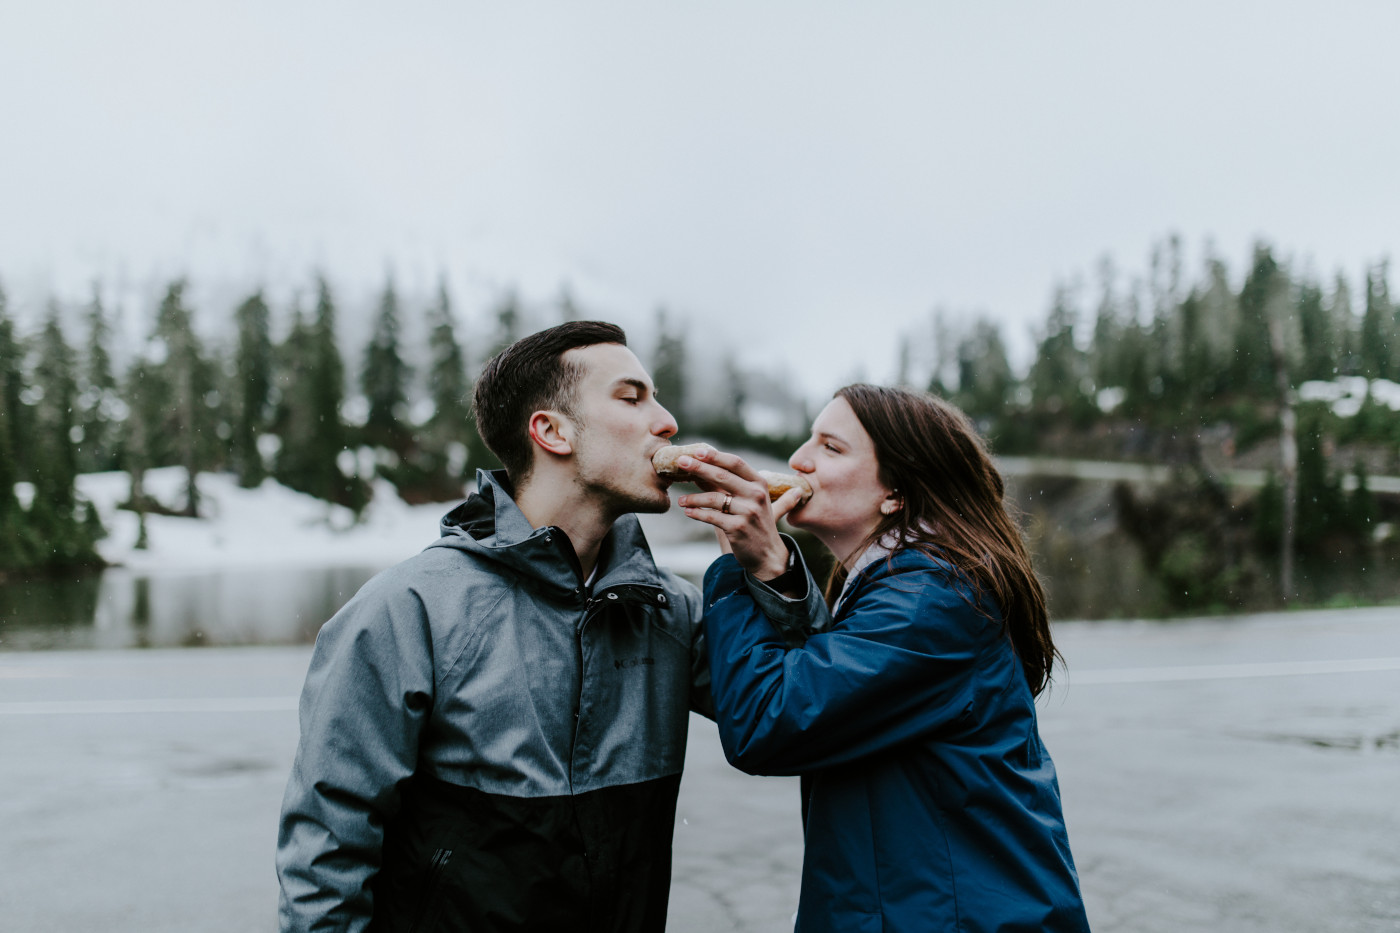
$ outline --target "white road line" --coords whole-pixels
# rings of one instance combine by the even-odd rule
[[[1363,659],[1271,662],[1215,665],[1175,666],[1069,671],[1065,681],[1071,685],[1154,683],[1189,681],[1368,672],[1400,670],[1400,657]]]
[[[299,700],[295,697],[227,697],[223,698],[137,699],[121,700],[107,699],[88,700],[0,702],[0,715],[72,715],[117,714],[284,712],[296,711]]]
[[[1070,671],[1062,682],[1071,685],[1100,685],[1154,683],[1367,672],[1400,671],[1400,657],[1363,659],[1250,663],[1242,664],[1150,667]],[[249,697],[105,700],[37,701],[0,702],[0,716],[203,713],[295,712],[298,707],[298,697]]]

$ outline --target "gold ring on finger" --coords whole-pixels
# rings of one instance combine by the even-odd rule
[[[730,514],[730,507],[732,500],[732,494],[726,494],[720,511],[725,514]]]

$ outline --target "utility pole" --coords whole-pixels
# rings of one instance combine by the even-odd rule
[[[1297,417],[1286,362],[1282,324],[1277,314],[1270,314],[1268,320],[1269,333],[1280,411],[1280,466],[1283,483],[1283,506],[1280,563],[1280,592],[1285,604],[1295,596],[1293,584],[1297,502],[1298,470]]]

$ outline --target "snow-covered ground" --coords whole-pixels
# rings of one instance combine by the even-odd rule
[[[1335,414],[1341,417],[1351,417],[1357,414],[1368,397],[1377,404],[1385,406],[1393,411],[1400,411],[1400,384],[1384,379],[1369,380],[1359,377],[1341,377],[1328,381],[1313,381],[1302,383],[1297,393],[1301,402],[1318,401],[1327,403]]]
[[[147,549],[135,549],[139,531],[136,513],[116,507],[129,497],[129,478],[123,471],[79,476],[78,493],[96,506],[108,534],[97,546],[105,560],[139,573],[178,571],[340,566],[387,567],[414,554],[437,538],[439,520],[456,502],[410,506],[401,500],[390,483],[377,481],[373,499],[357,520],[352,511],[292,490],[269,479],[255,489],[240,488],[231,474],[199,474],[200,519],[147,514]],[[644,526],[659,563],[683,574],[698,576],[719,552],[704,528],[683,518],[675,508],[664,516],[643,516]],[[146,492],[171,509],[183,502],[186,473],[172,466],[147,472]]]

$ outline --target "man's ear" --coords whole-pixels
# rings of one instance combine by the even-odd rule
[[[573,432],[573,425],[567,418],[557,412],[548,410],[541,410],[533,413],[528,423],[529,434],[532,441],[546,452],[560,456],[570,455],[573,451],[571,439]]]

